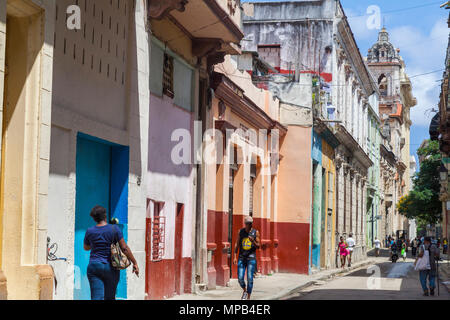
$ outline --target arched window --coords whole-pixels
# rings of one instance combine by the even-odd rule
[[[382,73],[378,79],[378,83],[381,96],[387,96],[388,90],[388,84],[387,77],[383,74]]]

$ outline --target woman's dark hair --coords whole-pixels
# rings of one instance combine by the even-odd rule
[[[101,206],[97,205],[98,206],[93,207],[90,213],[90,215],[94,220],[95,222],[99,223],[107,219],[107,212],[105,208]]]

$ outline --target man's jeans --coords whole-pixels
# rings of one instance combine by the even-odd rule
[[[421,285],[424,291],[428,290],[427,283],[427,276],[429,279],[429,283],[430,289],[434,289],[435,287],[435,282],[436,272],[432,270],[423,270],[419,272],[419,273]]]
[[[256,266],[256,259],[239,259],[238,262],[238,280],[241,287],[241,288],[245,289],[246,285],[244,279],[246,268],[247,270],[247,293],[251,295],[253,287],[253,282],[254,274]]]
[[[90,285],[91,295],[91,300],[115,300],[116,291],[120,276],[120,271],[115,269],[108,263],[94,262],[90,262],[87,268],[87,274]]]

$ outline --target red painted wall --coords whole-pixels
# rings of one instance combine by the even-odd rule
[[[309,231],[310,227],[308,223],[296,223],[272,222],[268,219],[254,218],[254,227],[260,232],[261,242],[261,248],[257,251],[258,271],[263,274],[267,274],[272,271],[277,272],[284,272],[308,274],[309,248]],[[208,263],[208,283],[210,287],[223,286],[229,281],[228,259],[226,251],[226,247],[228,245],[228,214],[223,212],[217,212],[209,209],[208,214],[208,223],[207,236],[208,248],[215,249],[210,263]],[[243,223],[244,219],[244,215],[233,215],[233,228],[232,253],[235,249],[236,238],[240,229],[244,227]],[[237,266],[232,265],[232,272],[233,278],[237,278]]]
[[[256,251],[257,259],[257,269],[261,274],[266,275],[270,273],[272,269],[271,249],[274,243],[271,237],[271,228],[270,224],[271,224],[269,219],[258,218],[254,218],[254,228],[260,232],[260,237],[261,245],[260,249]]]
[[[169,260],[153,261],[147,262],[147,273],[146,277],[147,285],[147,300],[159,300],[169,298],[176,294],[175,277],[175,259],[167,259]],[[191,293],[192,291],[191,279],[192,269],[192,259],[185,257],[182,259],[181,270],[180,289],[181,293]]]
[[[308,273],[309,249],[309,224],[303,223],[293,223],[271,222],[266,219],[254,218],[254,225],[260,232],[262,247],[257,251],[258,269],[262,274],[266,274],[272,270],[276,272],[284,272],[306,274]],[[233,240],[232,245],[233,253],[238,231],[243,227],[244,215],[235,215],[233,218]],[[237,278],[237,266],[232,266],[233,278]]]
[[[147,218],[146,225],[147,233],[145,250],[146,248],[146,262],[145,275],[147,300],[158,300],[173,297],[176,293],[176,288],[179,287],[180,293],[192,293],[192,259],[189,257],[182,257],[180,266],[179,267],[180,277],[176,280],[175,275],[176,269],[176,259],[164,259],[160,261],[151,261],[151,219]]]
[[[285,272],[307,274],[308,272],[309,244],[309,234],[310,226],[306,223],[288,223],[278,222],[273,224],[277,232],[279,243],[277,250],[279,259],[278,264],[279,272]]]
[[[207,270],[208,274],[208,286],[213,289],[216,285],[221,286],[226,286],[230,278],[230,274],[228,258],[228,249],[230,245],[228,241],[228,220],[229,214],[226,212],[208,210],[207,235],[207,245],[208,249],[214,249],[213,252],[212,259],[208,264]]]

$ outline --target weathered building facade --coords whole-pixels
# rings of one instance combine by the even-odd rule
[[[149,96],[148,82],[149,74],[149,51],[146,28],[145,1],[84,1],[79,3],[81,22],[78,29],[68,28],[68,8],[75,3],[71,0],[57,1],[54,15],[55,31],[51,38],[54,50],[53,61],[53,78],[50,151],[48,213],[48,243],[52,254],[49,259],[55,275],[55,286],[54,299],[71,299],[80,300],[91,299],[87,271],[89,252],[83,249],[83,240],[87,228],[95,224],[88,212],[96,205],[106,207],[109,220],[115,218],[142,269],[145,265],[145,223],[146,203],[144,198],[148,146]],[[144,299],[144,279],[135,277],[129,269],[121,272],[117,295],[117,299]]]
[[[369,170],[374,164],[370,156],[370,150],[368,142],[369,115],[371,110],[377,110],[377,91],[372,80],[372,76],[359,51],[346,17],[341,6],[339,6],[336,13],[337,17],[336,29],[335,72],[335,88],[334,97],[337,107],[337,118],[343,121],[337,127],[337,136],[341,143],[336,155],[338,168],[337,180],[338,200],[336,225],[337,225],[336,239],[343,235],[344,239],[351,233],[356,242],[353,254],[352,261],[362,260],[366,255],[367,247],[366,238],[369,200],[368,193]]]
[[[445,70],[442,77],[441,90],[439,100],[439,113],[435,115],[430,125],[430,136],[431,140],[438,140],[440,145],[440,150],[442,154],[442,162],[441,169],[443,176],[441,179],[441,184],[440,199],[442,202],[442,237],[450,238],[450,179],[448,173],[450,169],[450,131],[449,127],[450,121],[450,115],[448,110],[450,98],[450,37],[449,37],[445,62]],[[447,3],[446,9],[450,9],[450,7]],[[449,29],[450,27],[450,19],[449,21]],[[447,178],[444,177],[446,173]]]
[[[147,209],[146,234],[146,294],[148,299],[159,299],[171,297],[175,294],[189,293],[208,282],[211,257],[207,233],[212,219],[208,214],[209,196],[216,187],[208,184],[209,172],[206,160],[206,148],[204,140],[208,129],[215,128],[211,117],[214,111],[211,90],[214,65],[223,61],[226,54],[239,54],[238,45],[243,36],[240,26],[240,8],[237,1],[194,1],[150,1],[149,11],[151,36],[150,81],[150,94],[149,151],[146,186]],[[219,250],[223,250],[221,241]]]
[[[95,204],[106,207],[110,221],[114,218],[138,261],[142,277],[133,276],[130,268],[121,272],[117,299],[161,299],[227,284],[237,274],[231,260],[238,230],[243,227],[244,217],[250,215],[261,235],[261,247],[257,254],[259,274],[278,272],[309,273],[338,266],[337,242],[352,233],[356,243],[352,261],[362,260],[376,235],[381,238],[407,228],[407,221],[395,212],[395,203],[409,188],[409,110],[415,103],[404,65],[384,31],[364,62],[339,1],[329,0],[244,4],[237,0],[154,0],[72,1],[1,0],[0,5],[0,49],[1,124],[0,215],[0,299],[90,299],[86,268],[90,254],[82,248],[85,230],[94,223],[88,213]],[[70,7],[76,4],[82,17],[79,25],[69,29]]]
[[[396,158],[395,185],[393,192],[395,205],[400,198],[408,193],[411,187],[410,170],[410,128],[411,124],[410,115],[410,108],[414,107],[417,102],[412,93],[411,82],[408,77],[405,70],[405,64],[399,53],[400,49],[395,49],[393,45],[389,42],[389,35],[384,27],[379,33],[377,42],[369,50],[367,58],[367,62],[379,88],[380,94],[380,103],[379,110],[383,128],[386,137]],[[389,231],[391,235],[396,233],[400,230],[409,231],[409,222],[404,216],[399,214],[395,206],[392,213],[392,225]]]
[[[373,95],[369,98],[370,102],[368,109],[368,122],[367,147],[369,156],[373,163],[373,167],[369,168],[367,187],[368,192],[367,197],[367,224],[366,241],[368,248],[373,248],[375,238],[382,239],[380,234],[381,228],[381,210],[380,206],[381,199],[380,168],[381,160],[380,155],[381,133],[380,129],[381,122],[378,113],[378,93]]]
[[[294,153],[282,152],[283,158],[280,163],[280,186],[283,190],[278,199],[279,213],[281,207],[297,216],[299,220],[306,221],[306,227],[300,234],[308,243],[308,258],[303,245],[297,247],[298,255],[307,259],[298,261],[297,268],[285,269],[280,261],[280,269],[293,272],[302,272],[336,266],[336,254],[335,247],[340,235],[347,237],[349,233],[353,233],[357,243],[354,255],[356,261],[364,257],[365,247],[367,189],[366,185],[368,170],[373,164],[367,151],[368,111],[369,98],[376,90],[368,69],[365,65],[339,2],[333,1],[320,1],[316,3],[302,2],[252,3],[244,4],[244,31],[247,39],[243,44],[244,50],[256,53],[276,70],[269,78],[263,76],[254,80],[258,85],[266,87],[280,99],[281,122],[289,127],[284,143],[290,139],[307,139],[311,141],[310,156],[312,160],[309,166],[301,167],[302,159],[308,152],[306,143]],[[297,160],[298,175],[305,175],[304,170],[308,170],[311,183],[305,191],[311,200],[302,202],[300,207],[289,208],[291,200],[285,193],[295,196],[301,189],[286,189],[281,183],[284,165]],[[291,170],[290,179],[297,179]],[[286,185],[295,186],[285,181]]]
[[[276,204],[278,192],[277,159],[280,155],[280,142],[286,134],[287,129],[278,122],[279,112],[279,102],[268,91],[259,89],[253,85],[250,75],[237,69],[237,64],[231,56],[227,56],[224,62],[216,66],[211,78],[211,85],[215,93],[211,108],[211,115],[214,125],[205,138],[205,151],[214,146],[213,162],[204,163],[208,166],[206,186],[208,193],[207,239],[208,257],[208,278],[207,287],[226,286],[231,277],[237,278],[237,268],[232,263],[232,254],[235,248],[237,234],[244,225],[244,216],[253,216],[254,226],[260,231],[261,247],[257,254],[258,273],[266,274],[278,271],[278,236],[276,232],[277,218]]]
[[[388,136],[384,136],[383,133],[387,134],[388,130],[383,130],[381,136],[382,140],[380,146],[380,186],[381,192],[380,213],[381,217],[380,222],[380,240],[384,240],[388,237],[393,235],[393,227],[395,207],[398,200],[397,195],[395,192],[396,188],[395,180],[396,168],[396,158],[390,146]]]

